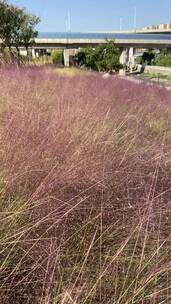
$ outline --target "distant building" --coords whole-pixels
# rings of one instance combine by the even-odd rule
[[[169,23],[162,23],[160,24],[147,26],[142,29],[146,30],[156,30],[154,29],[158,30],[171,29],[171,22],[167,22]]]

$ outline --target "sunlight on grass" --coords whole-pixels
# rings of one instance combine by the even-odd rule
[[[54,69],[54,73],[56,73],[63,76],[74,77],[72,76],[87,75],[91,73],[88,71],[83,70],[76,68],[73,67],[69,68],[56,68]],[[52,74],[52,71],[51,72]]]

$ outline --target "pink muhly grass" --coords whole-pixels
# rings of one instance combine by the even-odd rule
[[[170,183],[169,151],[170,141],[170,107],[171,93],[165,89],[154,85],[137,84],[117,78],[102,79],[98,74],[76,76],[71,78],[57,75],[47,68],[25,68],[20,70],[6,69],[0,71],[0,89],[1,93],[0,112],[0,137],[1,145],[0,154],[1,216],[2,228],[0,240],[1,245],[2,269],[0,275],[2,299],[6,298],[6,303],[64,303],[84,303],[149,304],[168,303],[171,297],[170,280],[170,258],[169,254],[170,236]]]

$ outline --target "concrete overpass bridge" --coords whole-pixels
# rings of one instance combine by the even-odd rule
[[[157,33],[153,34],[149,33],[136,33],[131,31],[127,32],[107,32],[85,33],[40,33],[37,39],[35,39],[35,43],[32,47],[32,51],[33,57],[37,55],[39,50],[58,49],[64,49],[64,58],[65,66],[69,66],[69,58],[77,53],[80,48],[89,46],[94,47],[100,44],[105,44],[107,40],[111,40],[115,41],[116,47],[120,48],[120,62],[124,65],[129,65],[131,69],[135,64],[135,53],[136,49],[161,49],[166,48],[169,52],[171,49],[171,35],[165,33],[163,34]]]
[[[69,66],[69,58],[77,53],[80,48],[85,47],[94,47],[100,44],[105,44],[107,40],[111,40],[115,41],[116,47],[120,48],[120,62],[124,65],[135,66],[135,53],[136,49],[161,49],[166,48],[169,52],[171,49],[171,35],[161,34],[140,33],[124,32],[106,32],[96,33],[49,33],[39,34],[39,38],[35,39],[35,44],[33,48],[33,57],[36,53],[36,50],[49,49],[56,49],[60,48],[64,49],[64,58],[65,66]]]
[[[157,37],[153,37],[153,39],[138,39],[134,38],[126,39],[128,38],[122,39],[117,39],[119,38],[113,39],[109,38],[103,39],[71,39],[73,38],[58,39],[46,38],[48,39],[40,38],[35,39],[35,43],[34,48],[37,49],[47,49],[64,48],[62,49],[69,48],[79,48],[91,46],[96,46],[100,44],[105,44],[107,40],[114,40],[117,47],[120,48],[134,47],[135,48],[171,48],[171,34],[170,37],[165,37],[164,41],[162,38],[162,40]]]

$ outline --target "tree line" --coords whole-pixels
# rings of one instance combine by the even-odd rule
[[[29,47],[33,45],[35,38],[39,35],[36,29],[36,25],[41,21],[38,17],[31,14],[27,13],[25,9],[14,5],[5,0],[0,0],[0,34],[1,46],[2,50],[8,47],[11,58],[13,55],[13,49],[15,47],[18,59],[20,58],[20,54],[19,49],[21,46],[25,48],[27,52],[27,56],[29,56]]]

